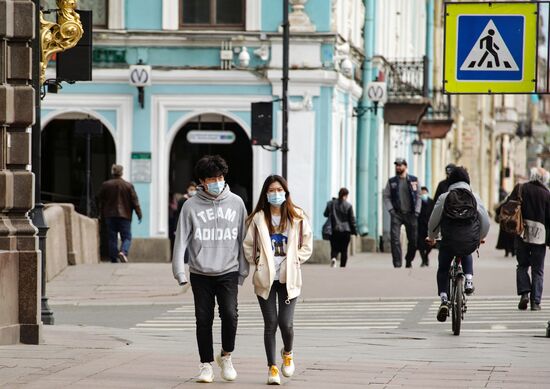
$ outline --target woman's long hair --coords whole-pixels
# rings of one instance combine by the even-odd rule
[[[271,221],[271,209],[270,204],[267,200],[267,194],[269,187],[272,183],[277,182],[282,186],[285,192],[285,201],[281,206],[281,221],[279,227],[280,231],[285,231],[289,222],[291,224],[296,220],[302,219],[302,216],[298,212],[299,207],[295,206],[291,199],[287,181],[282,177],[278,175],[270,175],[265,180],[257,203],[254,210],[247,219],[247,226],[251,223],[253,218],[258,212],[263,211],[266,223],[271,234],[276,233]]]

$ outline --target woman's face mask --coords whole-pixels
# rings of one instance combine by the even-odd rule
[[[277,207],[282,205],[286,199],[286,195],[284,191],[280,192],[268,192],[267,195],[267,199],[270,204]]]
[[[429,197],[429,195],[427,194],[421,194],[420,196],[423,201],[427,201]]]

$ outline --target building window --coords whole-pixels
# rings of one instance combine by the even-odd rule
[[[236,29],[240,29],[244,28],[245,22],[245,11],[244,0],[180,0],[180,25],[185,28],[207,27],[210,28]]]
[[[108,22],[108,0],[78,0],[78,9],[87,10],[91,10],[93,13],[93,27],[98,28],[107,28]],[[41,0],[41,5],[46,9],[57,9],[56,0]],[[46,20],[55,21],[55,12],[46,16]]]

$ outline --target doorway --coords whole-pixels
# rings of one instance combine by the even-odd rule
[[[178,132],[172,144],[170,154],[169,179],[169,192],[184,194],[189,182],[197,180],[194,174],[194,167],[197,161],[204,155],[221,155],[229,165],[229,171],[226,180],[232,191],[243,199],[248,212],[252,210],[252,184],[253,166],[252,148],[250,140],[245,131],[240,125],[226,116],[215,114],[207,114],[197,116],[186,123]],[[190,131],[213,131],[215,130],[234,134],[229,138],[234,139],[231,143],[216,143],[216,140],[206,141],[198,137],[188,136]]]
[[[116,162],[116,155],[115,142],[108,129],[98,120],[94,120],[101,133],[91,136],[90,154],[91,170],[89,206],[86,195],[87,181],[86,166],[86,152],[87,144],[86,136],[78,133],[76,129],[79,119],[56,119],[49,122],[42,132],[41,181],[41,196],[43,202],[72,203],[76,211],[82,214],[86,214],[90,211],[88,216],[97,218],[98,214],[95,200],[95,196],[102,182],[110,178],[111,165]],[[100,253],[102,257],[108,256],[106,233],[107,229],[104,225],[100,225]]]
[[[43,202],[61,202],[74,204],[76,211],[82,214],[86,214],[86,137],[77,133],[76,126],[79,120],[73,119],[54,119],[44,129],[42,133],[41,184]],[[99,120],[95,120],[102,129],[101,134],[91,136],[91,177],[92,209],[91,216],[97,216],[97,210],[93,198],[102,182],[110,178],[110,170],[116,159],[116,153],[114,140],[107,128]]]

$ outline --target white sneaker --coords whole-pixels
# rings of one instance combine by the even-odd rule
[[[199,366],[200,371],[199,376],[198,376],[196,381],[200,383],[212,383],[214,379],[214,374],[213,369],[211,363],[201,363]]]
[[[277,366],[273,365],[269,367],[268,374],[267,384],[270,385],[280,385],[281,383],[279,372]]]
[[[334,268],[336,267],[336,260],[337,259],[333,258],[331,260],[331,267]]]
[[[295,366],[293,360],[293,355],[292,351],[290,354],[285,354],[284,350],[284,346],[281,350],[281,354],[283,361],[282,366],[281,364],[281,369],[283,376],[287,377],[291,377],[294,373],[295,369]]]
[[[231,355],[227,355],[223,356],[221,354],[217,354],[215,358],[218,365],[221,369],[221,376],[224,380],[229,381],[234,381],[237,377],[237,373],[232,364]]]

